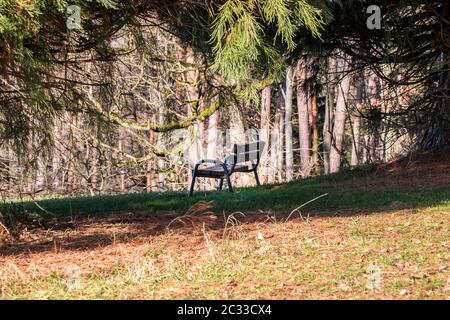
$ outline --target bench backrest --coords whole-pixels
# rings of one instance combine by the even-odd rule
[[[250,143],[242,144],[235,144],[233,147],[233,154],[229,162],[236,164],[250,161],[254,161],[257,166],[259,162],[264,149],[265,143],[264,141],[255,141]]]

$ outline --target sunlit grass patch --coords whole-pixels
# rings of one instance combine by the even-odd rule
[[[79,289],[67,287],[67,276],[63,273],[53,273],[43,276],[38,273],[32,276],[13,264],[9,265],[9,277],[1,276],[1,298],[23,298],[58,299],[77,298],[128,299],[132,298],[165,299],[173,298],[212,299],[286,298],[295,299],[335,298],[344,299],[388,298],[409,299],[414,298],[427,299],[448,298],[449,272],[448,211],[437,209],[425,209],[414,215],[408,210],[355,217],[340,217],[312,218],[307,222],[298,218],[288,222],[244,224],[237,226],[240,236],[233,239],[224,238],[222,232],[206,230],[211,236],[208,244],[201,232],[194,234],[183,234],[181,238],[198,237],[199,247],[180,248],[172,246],[162,250],[164,243],[177,234],[176,230],[157,237],[150,243],[141,243],[138,255],[132,260],[120,265],[116,265],[99,272],[91,272],[82,268]],[[377,265],[381,272],[381,288],[374,292],[367,288],[367,269],[372,264]]]

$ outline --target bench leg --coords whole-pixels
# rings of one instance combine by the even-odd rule
[[[254,172],[256,183],[259,187],[261,185],[260,182],[257,172],[256,168],[254,171]]]
[[[231,192],[233,192],[233,190],[230,177],[229,175],[226,175],[227,182],[228,186],[228,190]]]
[[[218,188],[217,186],[217,191],[221,191],[223,187],[223,180],[224,180],[222,177],[220,180],[219,178]]]
[[[196,178],[196,174],[194,171],[192,178],[191,184],[189,192],[189,196],[190,198],[193,194],[195,183]]]

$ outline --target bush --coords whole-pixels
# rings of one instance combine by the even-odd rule
[[[27,230],[33,228],[40,227],[42,226],[43,218],[42,216],[36,213],[27,211],[22,205],[14,204],[9,205],[4,205],[0,207],[0,243],[3,243],[13,241],[19,239],[22,234]]]

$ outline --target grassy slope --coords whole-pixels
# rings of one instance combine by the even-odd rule
[[[305,221],[273,222],[239,226],[230,230],[233,234],[233,239],[223,239],[220,235],[209,232],[209,241],[205,241],[202,234],[170,232],[153,238],[138,245],[119,244],[85,252],[47,253],[38,259],[28,258],[26,263],[10,262],[5,265],[0,283],[0,299],[227,299],[450,299],[450,280],[448,239],[449,225],[442,210],[436,209],[419,210],[415,215],[409,211],[369,215],[358,217],[319,218]],[[81,280],[78,288],[71,289],[66,286],[67,277],[64,272],[68,265],[79,265],[81,270]],[[373,264],[380,269],[380,288],[375,291],[369,291],[367,270]],[[48,267],[59,263],[65,267],[60,271],[48,274]],[[99,264],[103,270],[93,271]]]
[[[283,185],[238,190],[233,194],[226,192],[197,193],[195,197],[189,198],[183,193],[140,194],[43,200],[38,203],[59,216],[76,215],[106,215],[112,212],[138,212],[148,216],[138,220],[80,219],[81,223],[72,229],[51,230],[41,242],[21,249],[20,244],[15,255],[0,251],[0,299],[30,298],[45,299],[89,298],[152,299],[183,298],[238,299],[260,298],[321,299],[329,298],[340,299],[449,299],[450,285],[449,244],[450,188],[447,170],[438,169],[437,174],[428,176],[429,166],[425,171],[401,177],[362,171],[308,179]],[[184,212],[199,200],[214,200],[214,211],[245,212],[247,217],[256,216],[257,221],[243,219],[234,225],[221,226],[204,231],[190,227],[165,229],[169,221],[155,218],[158,211]],[[312,211],[326,214],[322,217],[305,218],[295,215],[287,223],[284,219],[289,212],[303,203],[325,193],[329,194],[303,208],[301,212]],[[381,288],[377,291],[367,290],[367,268],[373,263],[381,270]],[[80,288],[75,289],[67,288],[67,265],[79,266],[81,274]],[[62,250],[53,252],[53,241],[60,238]],[[277,218],[269,212],[285,212]],[[35,204],[27,203],[31,209]],[[163,230],[155,233],[151,230]]]
[[[214,200],[214,211],[218,212],[255,211],[261,210],[284,211],[290,211],[306,202],[326,193],[328,195],[306,206],[302,211],[358,210],[379,210],[391,207],[398,209],[403,208],[424,208],[432,206],[449,204],[450,198],[450,185],[431,188],[421,188],[416,186],[408,188],[399,188],[392,186],[383,187],[383,183],[389,179],[396,179],[372,174],[361,174],[357,171],[323,177],[317,177],[281,185],[268,185],[257,188],[237,189],[233,194],[225,191],[196,192],[195,196],[190,198],[183,192],[175,192],[144,194],[134,194],[103,196],[66,198],[42,200],[38,201],[39,205],[54,213],[58,216],[79,215],[101,215],[114,212],[127,212],[154,213],[160,211],[171,211],[184,212],[193,205],[200,200]],[[24,203],[28,208],[36,210],[36,206],[31,203]]]

